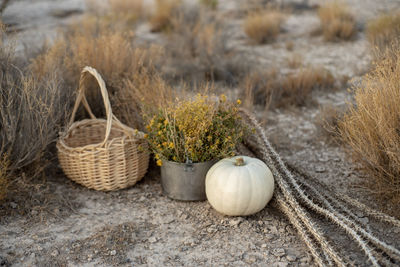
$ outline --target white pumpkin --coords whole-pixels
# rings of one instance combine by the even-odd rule
[[[222,214],[233,216],[244,216],[253,214],[263,209],[272,197],[274,189],[274,179],[272,173],[265,163],[258,159],[245,156],[237,156],[230,158],[222,159],[210,168],[206,176],[206,192],[207,198],[212,207]]]

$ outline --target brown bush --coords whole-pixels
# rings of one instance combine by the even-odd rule
[[[343,108],[334,106],[330,104],[329,105],[325,105],[321,107],[315,119],[315,123],[320,134],[328,138],[328,140],[336,141],[340,141],[338,137],[339,135],[339,123],[342,119],[345,112]]]
[[[368,174],[368,179],[364,182],[370,186],[372,194],[379,196],[382,201],[391,200],[389,203],[400,204],[400,129],[399,125],[400,107],[400,49],[396,48],[397,52],[392,54],[379,61],[371,71],[363,77],[362,82],[354,87],[354,94],[355,101],[354,105],[350,105],[349,110],[344,116],[340,124],[340,130],[341,138],[350,148],[355,161],[360,163]]]
[[[8,184],[9,184],[8,177],[8,168],[9,163],[6,155],[2,155],[0,159],[0,203],[4,200],[7,194]]]
[[[264,72],[260,72],[256,71],[249,74],[244,78],[240,86],[242,88],[244,88],[244,97],[243,95],[244,102],[244,106],[248,108],[253,107],[254,104],[264,106],[267,110],[274,95],[275,97],[275,91],[280,89],[280,82],[277,69],[273,68]]]
[[[143,113],[154,114],[154,110],[158,110],[158,108],[166,106],[174,100],[178,92],[165,82],[165,81],[154,69],[144,68],[138,72],[134,73],[128,78],[124,80],[124,84],[117,92],[114,98],[118,113],[120,119],[129,125],[135,128],[142,129],[144,124],[143,117]]]
[[[281,11],[274,9],[267,9],[260,12],[249,13],[244,22],[244,30],[248,37],[254,40],[256,43],[261,44],[273,41],[276,39],[281,30],[281,25],[284,20],[284,15]]]
[[[293,69],[296,69],[302,66],[303,64],[303,58],[300,54],[294,53],[287,59],[288,66]]]
[[[122,16],[123,21],[124,20],[130,22],[134,22],[140,18],[141,16],[145,15],[146,12],[145,12],[143,0],[108,0],[109,3],[112,14],[113,14],[119,17],[120,20]]]
[[[180,0],[156,0],[156,4],[154,13],[151,15],[150,20],[151,28],[153,32],[157,32],[170,30],[172,26],[172,21],[171,19],[176,15],[173,13],[176,13],[179,6],[180,6],[181,2]]]
[[[199,6],[193,6],[181,5],[171,18],[171,30],[167,36],[166,50],[169,56],[169,66],[172,67],[172,74],[175,78],[188,80],[201,83],[205,80],[218,80],[231,81],[236,79],[235,74],[240,71],[234,63],[236,56],[227,46],[228,33],[222,20],[216,13]],[[242,58],[239,69],[245,68],[247,62]]]
[[[91,66],[97,69],[105,79],[112,101],[116,100],[113,96],[126,85],[125,81],[134,78],[140,80],[140,78],[135,75],[147,67],[151,68],[153,60],[157,61],[157,58],[162,54],[162,50],[156,47],[142,48],[136,45],[134,41],[134,37],[129,32],[112,29],[106,25],[102,24],[102,21],[97,18],[91,17],[87,17],[78,25],[71,26],[69,30],[32,61],[31,70],[39,77],[51,73],[53,69],[60,69],[63,77],[63,86],[67,88],[77,88],[80,73],[84,66]],[[87,94],[88,100],[93,108],[94,113],[99,116],[103,116],[103,107],[101,95],[96,84],[89,84]],[[115,102],[116,106],[114,111],[120,118],[123,114],[118,109],[119,105]],[[154,92],[158,92],[156,88],[150,88]]]
[[[329,89],[333,88],[335,83],[334,78],[330,72],[326,70],[319,68],[309,68],[300,69],[300,71],[296,73],[288,75],[282,82],[282,87],[279,93],[279,101],[277,101],[277,105],[281,107],[288,106],[301,106],[305,105],[310,98],[311,92],[316,89]]]
[[[294,47],[294,42],[292,41],[287,41],[285,44],[286,49],[289,51],[293,51]]]
[[[149,15],[147,10],[145,7],[143,0],[109,0],[105,2],[100,2],[96,0],[86,0],[87,6],[88,14],[95,16],[101,19],[103,23],[116,28],[122,28],[131,29],[140,20],[147,18]]]
[[[279,75],[276,68],[264,73],[257,72],[249,74],[241,85],[244,89],[244,94],[245,104],[250,105],[253,103],[272,108],[283,108],[291,106],[304,106],[311,100],[310,95],[313,90],[320,89],[330,89],[334,88],[335,84],[334,78],[330,72],[321,68],[316,68],[309,67],[298,70],[298,72],[287,75],[283,77]]]
[[[319,8],[318,13],[320,19],[322,30],[323,35],[325,40],[327,41],[350,40],[355,35],[356,31],[356,25],[354,17],[347,6],[344,3],[336,1],[332,1]]]
[[[392,48],[392,43],[400,43],[400,12],[398,13],[390,14],[386,14],[381,16],[374,20],[370,21],[367,25],[366,34],[369,41],[372,47],[374,52],[375,58],[381,57],[387,50]]]
[[[200,2],[201,4],[214,10],[217,9],[218,5],[218,0],[200,0]]]
[[[2,158],[6,157],[9,163],[7,168],[10,175],[29,167],[33,170],[34,163],[41,161],[49,144],[56,140],[61,125],[67,114],[67,106],[71,104],[71,91],[61,89],[62,80],[57,69],[53,69],[51,74],[47,74],[40,77],[36,77],[30,72],[19,67],[18,68],[17,59],[14,55],[14,47],[1,42],[4,33],[0,32],[0,135],[0,154]]]

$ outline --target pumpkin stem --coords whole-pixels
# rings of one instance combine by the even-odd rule
[[[243,166],[244,164],[244,159],[241,157],[237,157],[239,158],[236,158],[235,166]]]

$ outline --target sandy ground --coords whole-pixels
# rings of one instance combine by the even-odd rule
[[[42,190],[45,194],[2,205],[2,209],[7,210],[0,220],[0,265],[33,266],[204,266],[314,266],[305,246],[292,227],[272,202],[258,214],[247,217],[226,217],[215,212],[207,202],[182,202],[170,200],[162,194],[158,170],[154,165],[144,179],[132,188],[115,192],[105,193],[89,190],[70,182],[55,165],[45,180],[34,182],[38,192]],[[234,33],[229,44],[239,51],[252,53],[254,62],[262,67],[277,66],[282,73],[291,71],[286,60],[293,54],[300,54],[305,64],[327,67],[339,80],[342,76],[356,77],[368,70],[370,62],[369,48],[362,29],[365,22],[385,11],[400,8],[400,1],[346,0],[355,13],[360,29],[354,42],[325,43],[320,36],[311,36],[319,22],[314,9],[307,9],[296,12],[289,16],[284,26],[285,31],[275,44],[256,46],[250,44],[241,29],[242,18],[232,17],[228,23]],[[332,92],[314,92],[315,104],[302,109],[278,110],[268,113],[258,112],[259,119],[266,122],[265,127],[278,152],[291,164],[317,178],[331,187],[374,205],[365,192],[353,186],[364,177],[348,160],[343,150],[321,134],[316,124],[319,106],[329,104],[342,107],[349,98],[345,87]],[[19,43],[20,52],[26,47],[39,47],[46,38],[54,38],[57,29],[79,18],[85,9],[84,0],[51,1],[47,0],[14,1],[5,11],[2,20],[16,32],[12,35],[23,41]],[[230,14],[240,7],[241,1],[220,0],[220,11]],[[294,43],[293,52],[288,52],[284,44],[289,40]],[[139,27],[144,37],[153,36],[144,27]],[[385,234],[399,237],[399,233],[386,229]],[[369,266],[362,258],[358,258],[357,265]],[[349,258],[359,257],[349,249]],[[311,6],[324,1],[308,1]],[[305,1],[290,1],[298,4]],[[400,247],[399,241],[393,245]]]

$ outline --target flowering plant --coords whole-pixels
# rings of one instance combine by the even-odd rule
[[[146,137],[148,140],[159,166],[162,166],[162,160],[166,160],[184,163],[188,160],[195,162],[202,162],[234,155],[236,144],[240,142],[243,136],[245,131],[244,127],[241,123],[238,108],[241,102],[238,99],[236,103],[230,103],[226,100],[226,96],[222,95],[217,99],[202,95],[198,95],[192,100],[185,100],[179,101],[165,108],[161,109],[152,117],[148,120]]]

